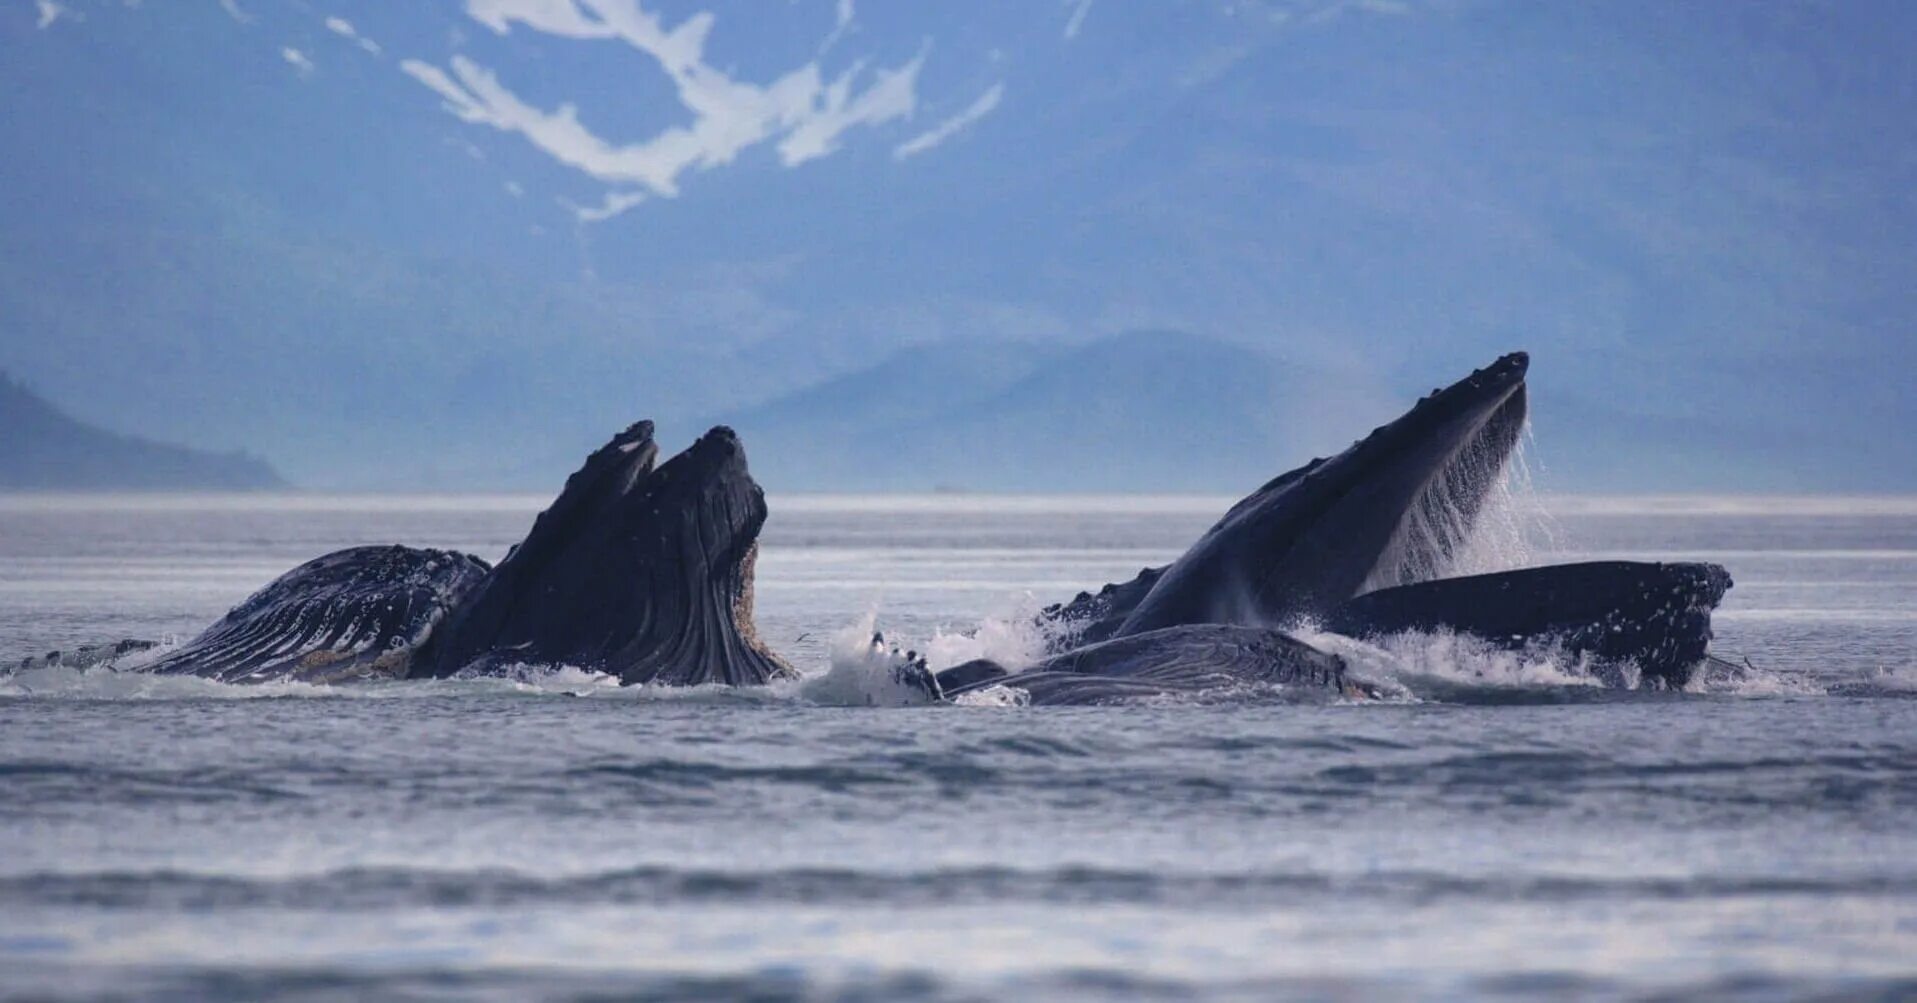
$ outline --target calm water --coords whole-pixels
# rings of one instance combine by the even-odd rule
[[[1480,653],[1441,638],[1342,648],[1367,674],[1398,679],[1409,695],[1387,704],[1282,704],[1065,709],[860,707],[857,674],[767,694],[611,691],[578,674],[534,682],[415,683],[343,689],[221,687],[196,681],[40,672],[0,683],[0,992],[20,996],[165,998],[588,997],[629,993],[751,998],[1378,998],[1711,995],[1756,999],[1917,993],[1917,685],[1917,502],[1559,502],[1555,546],[1570,555],[1721,560],[1738,581],[1718,619],[1721,647],[1757,669],[1679,696],[1595,692],[1570,666]],[[1172,557],[1224,507],[1225,499],[775,499],[758,573],[761,633],[807,672],[826,673],[834,634],[876,609],[880,627],[915,644],[987,622],[984,641],[936,640],[938,658],[1018,647],[1018,612]],[[0,499],[0,658],[124,636],[188,635],[293,563],[348,544],[397,541],[501,556],[543,498],[114,500]]]

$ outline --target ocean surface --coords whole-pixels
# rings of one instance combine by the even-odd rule
[[[1030,610],[1175,556],[1226,506],[1220,498],[776,497],[757,568],[760,634],[814,679],[764,692],[618,690],[577,671],[523,680],[399,683],[333,689],[47,670],[0,679],[0,997],[242,999],[701,997],[755,999],[1071,999],[1910,998],[1917,986],[1917,499],[1557,499],[1479,557],[1484,565],[1602,556],[1718,560],[1737,580],[1717,618],[1720,653],[1740,664],[1676,695],[1602,689],[1572,664],[1479,651],[1454,637],[1408,637],[1377,647],[1323,639],[1400,695],[1378,702],[1159,703],[1114,708],[884,707],[845,650],[870,624],[941,662],[1028,647]],[[502,556],[545,498],[0,498],[0,660],[109,639],[190,635],[294,563],[349,544],[400,542]]]

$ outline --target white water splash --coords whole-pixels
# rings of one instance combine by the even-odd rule
[[[1697,669],[1684,689],[1687,693],[1743,697],[1816,696],[1830,695],[1831,689],[1806,676],[1773,671],[1747,663],[1741,664],[1713,657]]]
[[[1407,511],[1404,520],[1359,593],[1448,577],[1499,572],[1532,565],[1535,553],[1557,549],[1558,531],[1535,487],[1527,444],[1534,445],[1528,424],[1501,467],[1492,473],[1484,461],[1467,457],[1441,471],[1434,482]],[[1467,504],[1483,485],[1483,496],[1473,505]]]
[[[828,647],[829,663],[823,673],[806,678],[798,687],[797,694],[811,702],[835,706],[912,706],[931,702],[931,696],[924,688],[910,684],[911,659],[906,648],[899,648],[881,639],[876,608],[871,608],[855,621],[833,633]]]
[[[1029,706],[1031,696],[1026,690],[1002,684],[997,684],[960,694],[952,700],[953,705],[971,707],[1004,708],[1013,708]]]
[[[516,697],[591,697],[653,702],[754,702],[798,699],[793,687],[734,687],[717,684],[691,687],[623,686],[614,675],[567,665],[521,665],[507,667],[503,674],[460,678],[364,681],[338,685],[281,680],[229,683],[183,674],[156,675],[140,671],[125,658],[111,667],[38,667],[0,676],[0,698],[70,700],[179,701],[285,699],[379,700],[487,696]]]
[[[912,681],[909,666],[914,658],[923,658],[926,669],[933,673],[976,659],[988,659],[1016,673],[1044,658],[1057,625],[1038,617],[1039,602],[1028,592],[1010,601],[1003,611],[983,618],[969,630],[935,629],[931,638],[918,641],[883,631],[875,607],[832,635],[826,669],[802,682],[798,693],[808,701],[841,706],[910,706],[929,702],[929,692]]]
[[[1491,690],[1532,690],[1605,687],[1606,681],[1586,659],[1551,648],[1503,649],[1470,635],[1447,632],[1409,632],[1366,641],[1314,630],[1299,633],[1301,640],[1345,658],[1351,676],[1378,688],[1387,699],[1427,698],[1457,687]],[[1623,676],[1624,688],[1635,688],[1639,679],[1632,669]]]
[[[1638,690],[1645,683],[1639,670],[1632,664],[1599,661],[1586,653],[1571,653],[1558,646],[1539,644],[1512,651],[1468,634],[1448,632],[1408,632],[1365,641],[1309,628],[1298,633],[1300,639],[1345,659],[1351,677],[1374,687],[1383,699],[1400,701],[1473,702],[1469,694],[1514,696],[1528,692],[1541,695],[1556,691]],[[1830,689],[1811,678],[1713,658],[1697,668],[1683,691],[1690,694],[1739,697],[1826,695]],[[1884,672],[1868,686],[1891,691],[1901,684],[1917,693],[1917,668],[1902,674]]]
[[[567,665],[540,665],[520,663],[504,666],[485,676],[456,674],[452,680],[464,683],[477,683],[496,688],[509,689],[516,692],[551,693],[580,696],[596,692],[617,691],[622,687],[618,677],[604,672]]]
[[[346,691],[322,685],[281,680],[252,684],[231,684],[189,675],[158,675],[135,671],[120,671],[100,666],[78,668],[67,666],[26,668],[0,678],[0,697],[78,700],[232,700],[345,695]]]
[[[1542,464],[1534,464],[1532,455],[1537,445],[1528,424],[1505,464],[1502,476],[1495,481],[1487,493],[1463,546],[1454,554],[1444,574],[1451,576],[1490,573],[1532,566],[1540,555],[1562,550],[1562,529],[1546,507],[1544,495],[1537,488],[1536,475]]]
[[[1908,693],[1917,693],[1917,665],[1897,667],[1881,667],[1874,670],[1863,680],[1862,685],[1867,688],[1885,692]]]
[[[976,659],[988,659],[1014,672],[1022,670],[1041,660],[1051,649],[1054,638],[1068,626],[1040,616],[1041,605],[1029,591],[1012,600],[1005,609],[982,618],[971,630],[952,632],[940,626],[924,647],[929,667],[935,672]]]

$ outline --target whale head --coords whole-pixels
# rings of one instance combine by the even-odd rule
[[[1115,630],[1120,635],[1187,623],[1230,623],[1282,627],[1319,616],[1334,605],[1362,592],[1442,575],[1469,537],[1487,494],[1499,484],[1526,419],[1526,353],[1505,356],[1419,401],[1412,409],[1337,455],[1280,475],[1239,502],[1185,554],[1166,569]]]
[[[790,675],[790,670],[758,642],[753,614],[754,578],[759,535],[769,514],[762,489],[749,473],[742,442],[731,428],[718,425],[653,473],[644,516],[633,521],[655,532],[660,559],[651,578],[656,615],[683,621],[702,643],[716,645],[696,659],[650,658],[635,650],[625,676],[652,671],[651,680],[676,683],[721,682],[733,685],[762,682],[774,676]]]
[[[521,544],[499,564],[477,598],[459,609],[436,642],[434,672],[443,675],[513,664],[570,665],[616,675],[622,682],[673,685],[762,683],[792,671],[758,641],[752,618],[752,581],[758,536],[767,514],[762,490],[749,473],[742,445],[730,428],[714,428],[681,453],[656,466],[651,422],[640,422],[591,455]]]

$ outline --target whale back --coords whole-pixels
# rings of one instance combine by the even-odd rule
[[[1084,705],[1110,704],[1145,698],[1214,699],[1280,690],[1335,697],[1364,687],[1347,678],[1343,660],[1280,631],[1235,625],[1198,624],[1170,627],[1093,644],[1050,657],[1023,671],[1013,673],[986,659],[965,663],[938,673],[937,682],[948,699],[999,685],[1021,691],[1029,704]]]
[[[464,600],[480,583],[489,569],[485,562],[465,554],[394,546],[369,546],[340,550],[304,563],[262,588],[182,647],[144,667],[144,671],[165,674],[190,674],[227,682],[256,682],[277,678],[322,683],[407,676],[414,657],[449,610]]]

